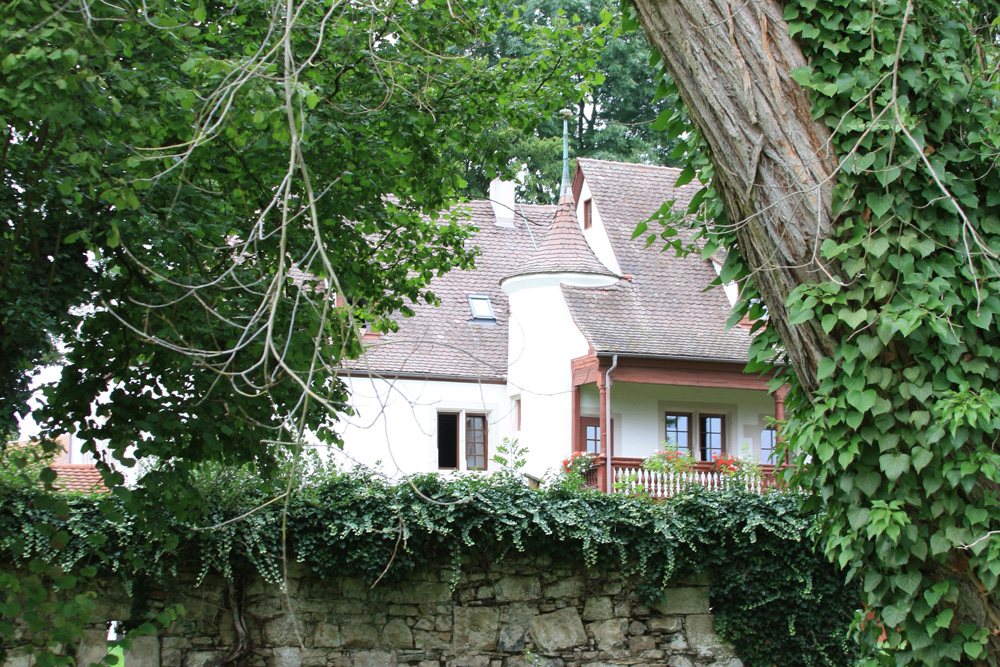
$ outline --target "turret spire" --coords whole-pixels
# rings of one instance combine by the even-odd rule
[[[571,110],[567,109],[561,109],[559,115],[563,120],[563,170],[559,196],[560,201],[567,196],[572,196],[572,184],[570,177],[568,147],[568,121],[573,115]]]

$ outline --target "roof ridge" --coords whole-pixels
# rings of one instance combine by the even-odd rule
[[[578,157],[577,162],[588,162],[602,164],[614,164],[635,167],[652,168],[679,173],[684,169],[665,165],[650,164],[634,162],[628,162],[616,160],[610,160],[594,158]]]

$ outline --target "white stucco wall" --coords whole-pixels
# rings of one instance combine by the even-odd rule
[[[525,472],[539,477],[548,469],[558,466],[571,450],[572,389],[571,360],[587,354],[590,346],[573,321],[559,285],[560,276],[519,279],[505,282],[503,288],[509,293],[510,306],[508,360],[508,394],[521,398],[521,429],[517,436],[520,444],[528,448]]]
[[[759,457],[761,430],[767,426],[767,417],[774,417],[774,400],[766,391],[652,385],[635,383],[613,383],[611,388],[612,414],[614,421],[614,455],[629,457],[644,457],[660,448],[664,439],[664,413],[670,411],[692,413],[694,421],[693,431],[697,430],[698,413],[725,414],[725,444],[727,454],[740,455],[742,444],[748,444],[753,454]],[[587,385],[581,388],[581,416],[600,417],[599,395],[596,385]]]
[[[610,271],[617,275],[623,275],[612,246],[599,210],[588,183],[584,180],[582,184],[580,195],[576,204],[577,219],[584,236],[595,255]],[[584,202],[591,199],[591,218],[592,226],[588,229],[583,229],[584,213]]]
[[[506,387],[502,384],[417,380],[386,380],[361,377],[345,378],[351,394],[350,401],[357,414],[342,422],[338,429],[345,442],[344,453],[333,451],[330,455],[345,465],[356,463],[377,467],[384,473],[393,478],[416,473],[438,471],[437,416],[439,412],[487,414],[488,424],[488,458],[492,458],[496,447],[507,433],[509,412]],[[459,469],[465,469],[464,419],[459,418]],[[487,470],[495,468],[495,464],[488,461]]]

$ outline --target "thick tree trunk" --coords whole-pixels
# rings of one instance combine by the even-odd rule
[[[804,390],[813,392],[818,361],[831,353],[834,344],[817,323],[789,325],[785,304],[791,290],[800,284],[828,278],[834,269],[819,263],[819,246],[831,232],[831,192],[837,159],[828,148],[829,130],[812,119],[810,100],[804,90],[788,76],[789,71],[806,64],[804,56],[789,35],[780,4],[774,0],[635,0],[640,21],[651,44],[660,52],[694,123],[700,128],[709,145],[715,167],[716,188],[721,192],[728,218],[736,226],[742,253],[755,273],[754,280],[760,290]]]

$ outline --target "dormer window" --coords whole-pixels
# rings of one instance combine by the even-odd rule
[[[468,295],[468,300],[470,309],[472,316],[472,322],[477,323],[496,323],[496,318],[488,295]]]

